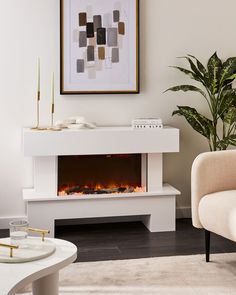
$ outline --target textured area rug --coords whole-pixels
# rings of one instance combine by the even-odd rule
[[[236,294],[236,253],[231,254],[215,254],[211,255],[212,262],[206,264],[204,255],[166,257],[129,260],[122,260],[98,262],[76,263],[69,266],[60,272],[60,295],[86,295],[90,294],[99,295],[129,295],[140,294],[149,295],[153,294],[164,295],[198,295],[225,295],[223,294],[231,295]],[[30,291],[22,294],[29,295]]]

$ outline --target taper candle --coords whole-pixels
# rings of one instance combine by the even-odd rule
[[[38,92],[40,92],[40,58],[38,58]]]
[[[51,100],[51,128],[53,128],[53,124],[54,118],[53,119],[54,115],[54,71],[52,74],[52,85]]]
[[[52,74],[52,105],[54,105],[54,71]]]
[[[40,58],[38,58],[38,87],[37,100],[40,100]]]
[[[52,90],[51,95],[51,125],[48,129],[48,130],[53,131],[61,131],[61,129],[57,127],[54,126],[54,110],[55,112],[54,105],[54,93],[55,89],[54,80],[54,71],[52,74],[52,88],[51,92]]]

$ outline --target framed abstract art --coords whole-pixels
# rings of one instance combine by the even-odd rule
[[[60,70],[60,90],[61,94],[98,94],[127,93],[139,93],[139,0],[60,0],[60,12],[61,16],[60,27],[60,36],[61,48],[60,57],[61,61]]]

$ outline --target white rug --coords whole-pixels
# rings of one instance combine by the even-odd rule
[[[206,264],[204,255],[183,256],[125,260],[98,262],[90,262],[73,264],[61,271],[60,280],[60,295],[86,295],[90,294],[99,295],[132,295],[140,294],[149,295],[153,294],[164,295],[175,295],[179,294],[184,295],[225,295],[236,295],[236,253],[232,254],[219,254],[211,255],[212,262]],[[32,293],[22,293],[27,295]]]

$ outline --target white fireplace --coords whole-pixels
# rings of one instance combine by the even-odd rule
[[[27,205],[27,215],[31,226],[50,229],[52,237],[54,234],[55,220],[78,219],[113,217],[142,216],[142,221],[151,232],[175,230],[175,207],[176,197],[180,192],[168,184],[163,184],[163,153],[173,153],[179,151],[179,129],[168,127],[152,130],[134,130],[129,127],[103,127],[92,130],[66,130],[58,132],[48,131],[33,131],[29,129],[23,129],[23,148],[25,157],[32,157],[34,162],[34,188],[23,188],[23,197]],[[103,173],[100,168],[112,170]],[[103,175],[109,179],[106,185]],[[119,167],[128,171],[117,171]],[[99,163],[95,167],[93,161]],[[88,173],[89,168],[91,172],[91,178]],[[91,183],[96,184],[91,188]],[[78,165],[78,173],[75,172]],[[93,169],[98,170],[95,174]],[[87,175],[87,180],[83,179]],[[115,187],[113,183],[118,183]],[[63,172],[66,176],[62,177]]]

